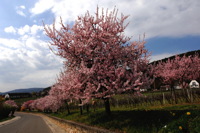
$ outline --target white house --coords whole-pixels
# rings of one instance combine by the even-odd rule
[[[196,80],[192,80],[189,85],[190,88],[199,88],[199,84]]]

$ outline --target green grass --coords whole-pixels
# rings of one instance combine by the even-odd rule
[[[162,109],[169,110],[200,110],[200,103],[194,103],[192,104],[187,103],[183,104],[173,105],[163,106]]]
[[[166,127],[161,129],[160,132],[165,133],[173,132],[174,133],[199,133],[200,131],[200,111],[190,110],[192,111],[188,110],[187,113],[185,110],[184,114],[183,114],[176,120],[174,120],[169,123],[168,123]],[[174,114],[175,116],[178,114]]]
[[[30,98],[26,98],[14,99],[17,104],[20,105],[27,101],[32,100],[38,99],[40,97],[28,97]]]
[[[187,132],[195,130],[194,133],[197,129],[200,133],[199,126],[200,128],[199,122],[200,124],[200,104],[185,104],[181,105],[171,105],[147,108],[137,108],[130,110],[123,108],[125,109],[116,109],[112,110],[112,114],[110,115],[105,114],[104,109],[99,109],[95,112],[86,113],[85,111],[83,115],[80,115],[79,111],[78,110],[72,111],[72,114],[68,115],[67,116],[67,112],[54,113],[51,115],[58,117],[69,120],[72,120],[78,122],[84,123],[88,125],[105,128],[110,130],[115,131],[131,133],[158,133],[156,132],[164,133],[173,132],[171,133],[182,132]],[[186,115],[187,111],[191,113],[191,115]],[[179,126],[182,126],[182,130],[179,129]]]

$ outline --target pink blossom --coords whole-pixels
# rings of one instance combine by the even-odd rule
[[[45,29],[47,35],[51,40],[51,45],[57,47],[57,55],[67,60],[64,63],[64,72],[61,73],[57,83],[50,92],[51,97],[57,95],[57,100],[80,99],[83,101],[88,101],[92,98],[107,98],[118,93],[121,93],[128,90],[134,90],[138,93],[141,87],[145,87],[150,85],[152,81],[151,72],[152,67],[148,66],[149,60],[149,54],[144,45],[145,41],[130,42],[130,38],[124,35],[124,31],[127,26],[124,22],[128,16],[121,15],[121,18],[117,18],[117,11],[115,8],[112,12],[104,14],[104,12],[100,13],[98,7],[95,16],[93,16],[88,12],[83,16],[80,15],[73,26],[63,24],[61,19],[61,30],[56,30],[54,24],[53,28],[46,26]]]
[[[19,108],[18,107],[15,101],[13,100],[8,100],[4,102],[5,104],[15,108]]]
[[[200,60],[199,55],[195,54],[197,55],[192,56],[188,56],[188,57],[184,55],[183,57],[177,56],[173,59],[168,59],[168,61],[164,62],[160,62],[156,67],[156,72],[155,72],[157,77],[161,77],[163,80],[165,84],[172,84],[176,81],[178,81],[180,85],[184,88],[186,88],[191,80],[199,80],[200,78]]]

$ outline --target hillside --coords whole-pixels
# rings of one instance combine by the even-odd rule
[[[1,94],[3,95],[9,93],[26,93],[39,92],[43,90],[45,88],[28,88],[26,89],[16,89],[11,91],[0,93]]]
[[[198,54],[200,57],[200,50],[194,50],[196,51],[191,51],[184,53],[183,53],[176,55],[172,56],[159,60],[151,62],[150,64],[158,64],[160,61],[165,62],[169,59],[170,59],[170,60],[175,58],[176,56],[180,56],[181,57],[185,55],[186,56],[195,56],[193,55]]]

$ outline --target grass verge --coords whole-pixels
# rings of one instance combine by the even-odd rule
[[[13,117],[9,117],[1,119],[0,118],[0,122],[6,121],[14,118],[16,116],[11,116]]]
[[[60,118],[74,121],[87,124],[88,125],[90,125],[107,129],[118,132],[137,133],[166,133],[170,132],[174,133],[179,132],[192,132],[196,133],[200,132],[200,104],[196,103],[198,104],[186,104],[178,105],[164,106],[145,108],[140,108],[129,110],[121,109],[119,110],[115,109],[113,110],[111,115],[108,115],[104,113],[104,109],[100,109],[95,112],[91,112],[87,113],[85,112],[81,116],[78,110],[74,110],[69,116],[66,112],[52,113],[52,115]]]

